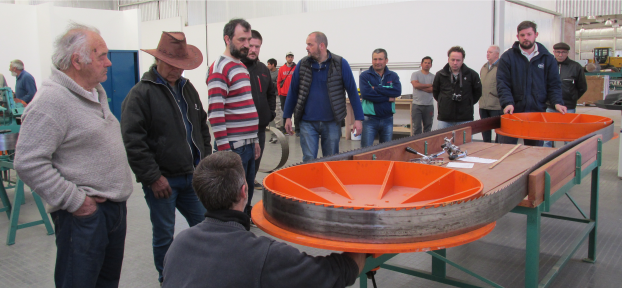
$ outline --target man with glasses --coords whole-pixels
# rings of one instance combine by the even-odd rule
[[[567,113],[575,113],[577,101],[587,90],[587,84],[583,68],[580,64],[568,58],[570,47],[568,44],[561,42],[553,45],[555,59],[556,59],[562,87],[562,96],[564,104],[567,108]],[[546,112],[557,112],[554,106],[549,103]],[[551,141],[544,141],[544,147],[553,147],[553,142]]]

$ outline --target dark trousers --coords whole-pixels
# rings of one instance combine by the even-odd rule
[[[255,153],[254,155],[255,144],[248,144],[241,147],[231,150],[238,154],[241,158],[247,184],[248,188],[248,201],[244,212],[250,216],[252,205],[251,201],[253,196],[254,189],[255,169],[256,162],[255,161]],[[264,141],[265,139],[265,132],[264,134]]]
[[[300,127],[299,122],[294,115],[293,113],[292,116],[292,121],[294,121],[294,123],[293,123],[295,127],[294,126],[295,133],[300,133]],[[281,108],[284,112],[284,107],[286,99],[286,96],[279,96],[280,98],[281,106]],[[284,127],[284,124],[283,125]]]
[[[260,163],[262,158],[265,145],[266,131],[266,127],[259,127],[258,131],[258,135],[259,143],[261,149],[261,153],[259,158],[255,160],[255,178],[259,169]],[[249,183],[249,185],[253,185],[253,183]]]
[[[77,217],[63,209],[51,213],[55,228],[57,254],[54,280],[56,287],[118,287],[122,266],[126,233],[127,216],[126,202],[116,202],[108,201],[97,204],[97,210],[91,215]]]
[[[480,118],[483,119],[491,117],[499,116],[503,115],[503,110],[497,110],[479,109]],[[492,132],[493,131],[490,130],[482,132],[483,141],[486,142],[491,143],[492,139]],[[495,136],[495,143],[499,143],[499,136]]]
[[[434,105],[422,105],[412,104],[411,116],[413,125],[413,135],[430,132],[432,128],[433,123],[434,109]]]

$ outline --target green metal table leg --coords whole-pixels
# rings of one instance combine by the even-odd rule
[[[439,277],[446,277],[446,263],[440,259],[436,258],[437,257],[432,257],[432,275]],[[446,258],[446,249],[440,249],[440,250],[433,251],[444,258]]]
[[[360,284],[360,288],[366,288],[368,287],[367,278],[366,274],[365,273],[361,273],[363,274],[360,274],[359,279]]]
[[[54,234],[54,229],[53,229],[49,219],[43,203],[41,199],[35,192],[36,191],[32,191],[32,195],[38,209],[42,218],[44,225],[48,233],[48,235],[50,235]]]
[[[538,287],[540,240],[540,225],[541,223],[540,206],[535,209],[530,209],[527,215],[526,247],[525,281],[525,287]]]
[[[16,203],[13,208],[11,212],[9,232],[7,234],[7,240],[6,245],[13,245],[15,242],[16,231],[18,230],[18,222],[21,205],[17,204],[18,203],[22,203],[24,196],[24,183],[21,181],[17,181],[15,190],[14,203]]]
[[[588,257],[582,260],[586,262],[595,263],[596,259],[596,248],[597,236],[598,214],[599,188],[599,175],[600,167],[596,167],[592,172],[591,187],[590,213],[590,219],[594,221],[594,225],[593,230],[589,233],[588,252]]]
[[[8,218],[10,219],[11,214],[12,206],[8,198],[5,187],[4,188],[4,184],[0,179],[0,198],[2,202],[3,206],[4,207],[0,209],[0,211],[5,211],[7,215]]]

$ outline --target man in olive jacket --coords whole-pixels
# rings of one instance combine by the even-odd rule
[[[163,260],[173,239],[175,222],[175,207],[179,210],[191,227],[203,221],[206,210],[199,200],[192,187],[193,171],[200,160],[212,152],[209,130],[207,123],[207,114],[204,110],[197,91],[187,78],[180,77],[183,71],[197,68],[203,61],[202,53],[195,46],[187,45],[184,33],[178,32],[163,32],[157,49],[142,50],[156,57],[156,63],[143,76],[140,82],[131,89],[122,105],[121,129],[130,166],[136,176],[136,180],[142,183],[146,201],[150,209],[150,216],[153,228],[153,249],[155,266],[159,274],[159,281],[162,282]]]
[[[462,124],[473,120],[474,110],[474,106],[478,101],[482,94],[482,87],[479,76],[475,71],[467,67],[463,62],[465,56],[465,52],[463,48],[459,46],[454,46],[449,49],[448,54],[448,62],[443,69],[436,73],[433,84],[433,97],[438,103],[438,129],[446,128],[452,126]]]
[[[482,95],[479,102],[479,111],[481,119],[503,115],[503,111],[500,104],[497,92],[496,83],[497,66],[500,53],[500,47],[493,45],[487,49],[487,61],[480,70],[480,76],[482,84]],[[482,132],[483,141],[488,143],[492,142],[492,132],[490,130]],[[498,137],[495,137],[495,143],[498,143]]]

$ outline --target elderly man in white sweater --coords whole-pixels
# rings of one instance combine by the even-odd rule
[[[56,287],[118,287],[123,257],[126,232],[126,202],[132,191],[131,173],[122,140],[119,123],[109,108],[106,94],[100,83],[106,81],[107,69],[112,64],[107,57],[108,48],[97,29],[73,23],[55,42],[55,51],[52,57],[54,66],[49,79],[43,82],[37,95],[24,112],[19,138],[16,149],[15,167],[21,179],[43,199],[47,202],[55,227],[57,251],[55,278]]]

